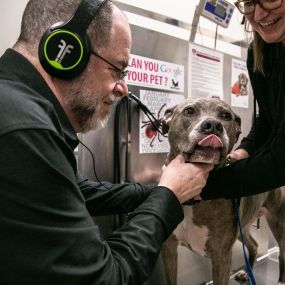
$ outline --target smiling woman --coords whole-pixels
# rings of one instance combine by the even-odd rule
[[[252,128],[247,137],[243,139],[238,149],[231,154],[231,163],[240,160],[225,170],[210,176],[206,187],[205,198],[219,197],[222,194],[218,194],[219,185],[217,182],[220,174],[222,178],[222,188],[227,186],[233,190],[232,195],[241,195],[252,194],[262,189],[265,191],[279,187],[285,184],[284,173],[285,166],[284,162],[285,152],[285,112],[284,108],[285,104],[285,30],[285,5],[283,0],[242,0],[235,3],[238,8],[245,16],[247,25],[251,25],[253,31],[254,37],[253,41],[248,51],[247,64],[255,101],[259,108],[259,116],[254,112],[254,122]],[[238,181],[246,181],[241,188]],[[269,170],[272,166],[272,170],[264,174],[265,169]],[[227,194],[227,197],[232,196]]]
[[[285,53],[285,5],[283,0],[262,0],[246,1],[242,0],[235,3],[241,13],[245,15],[247,25],[251,25],[254,35],[254,39],[248,50],[247,65],[256,105],[258,104],[259,113],[257,117],[255,110],[253,125],[250,132],[242,141],[238,149],[231,153],[228,167],[210,173],[206,187],[201,195],[202,199],[227,198],[246,196],[268,191],[277,191],[269,195],[275,195],[279,188],[285,184],[285,179],[284,175],[285,167]],[[284,245],[280,250],[279,263],[280,267],[279,284],[285,284],[285,275],[282,267],[284,263]],[[279,223],[283,222],[285,216],[278,212],[279,217],[270,228],[277,229]],[[284,236],[284,230],[281,234],[276,232],[273,236]],[[283,208],[285,203],[281,202]]]
[[[258,1],[241,0],[234,3],[241,13],[245,15],[246,20],[250,25],[254,32],[254,36],[253,47],[255,56],[254,57],[254,69],[259,71],[264,72],[263,59],[263,54],[262,49],[265,43],[277,43],[281,42],[285,43],[285,23],[284,19],[285,13],[284,0],[262,0]]]

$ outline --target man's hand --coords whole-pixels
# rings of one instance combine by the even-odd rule
[[[158,185],[166,187],[170,189],[177,197],[181,204],[182,203],[200,194],[202,190],[205,185],[210,171],[211,171],[215,165],[211,164],[194,163],[196,164],[186,163],[182,155],[178,155],[177,157],[170,162],[167,166],[162,169],[162,175],[160,181]]]

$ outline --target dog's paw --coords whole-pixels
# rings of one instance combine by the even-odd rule
[[[244,282],[248,281],[248,274],[246,270],[243,269],[239,271],[234,275],[234,279],[239,282]]]
[[[285,285],[285,282],[279,282],[278,285]]]

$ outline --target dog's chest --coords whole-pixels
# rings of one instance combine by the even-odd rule
[[[184,219],[177,227],[174,232],[174,234],[179,242],[188,247],[202,256],[206,256],[206,243],[208,239],[208,236],[209,230],[207,226],[196,226],[193,222],[193,208],[185,205],[184,210]]]

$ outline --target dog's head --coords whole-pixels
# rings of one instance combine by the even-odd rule
[[[242,73],[240,73],[238,77],[238,80],[240,85],[247,86],[248,82],[248,78],[247,78],[246,74]]]
[[[248,82],[248,78],[247,78],[246,74],[242,73],[240,74],[239,74],[238,78],[240,90],[240,95],[248,95],[247,86]]]
[[[241,120],[226,103],[218,99],[209,99],[203,98],[193,99],[191,98],[171,108],[166,110],[162,122],[162,130],[164,134],[168,133],[168,138],[170,146],[169,160],[173,159],[177,154],[183,154],[186,161],[193,162],[199,162],[220,164],[225,160],[226,156],[231,150],[235,143],[236,143],[241,132]]]

